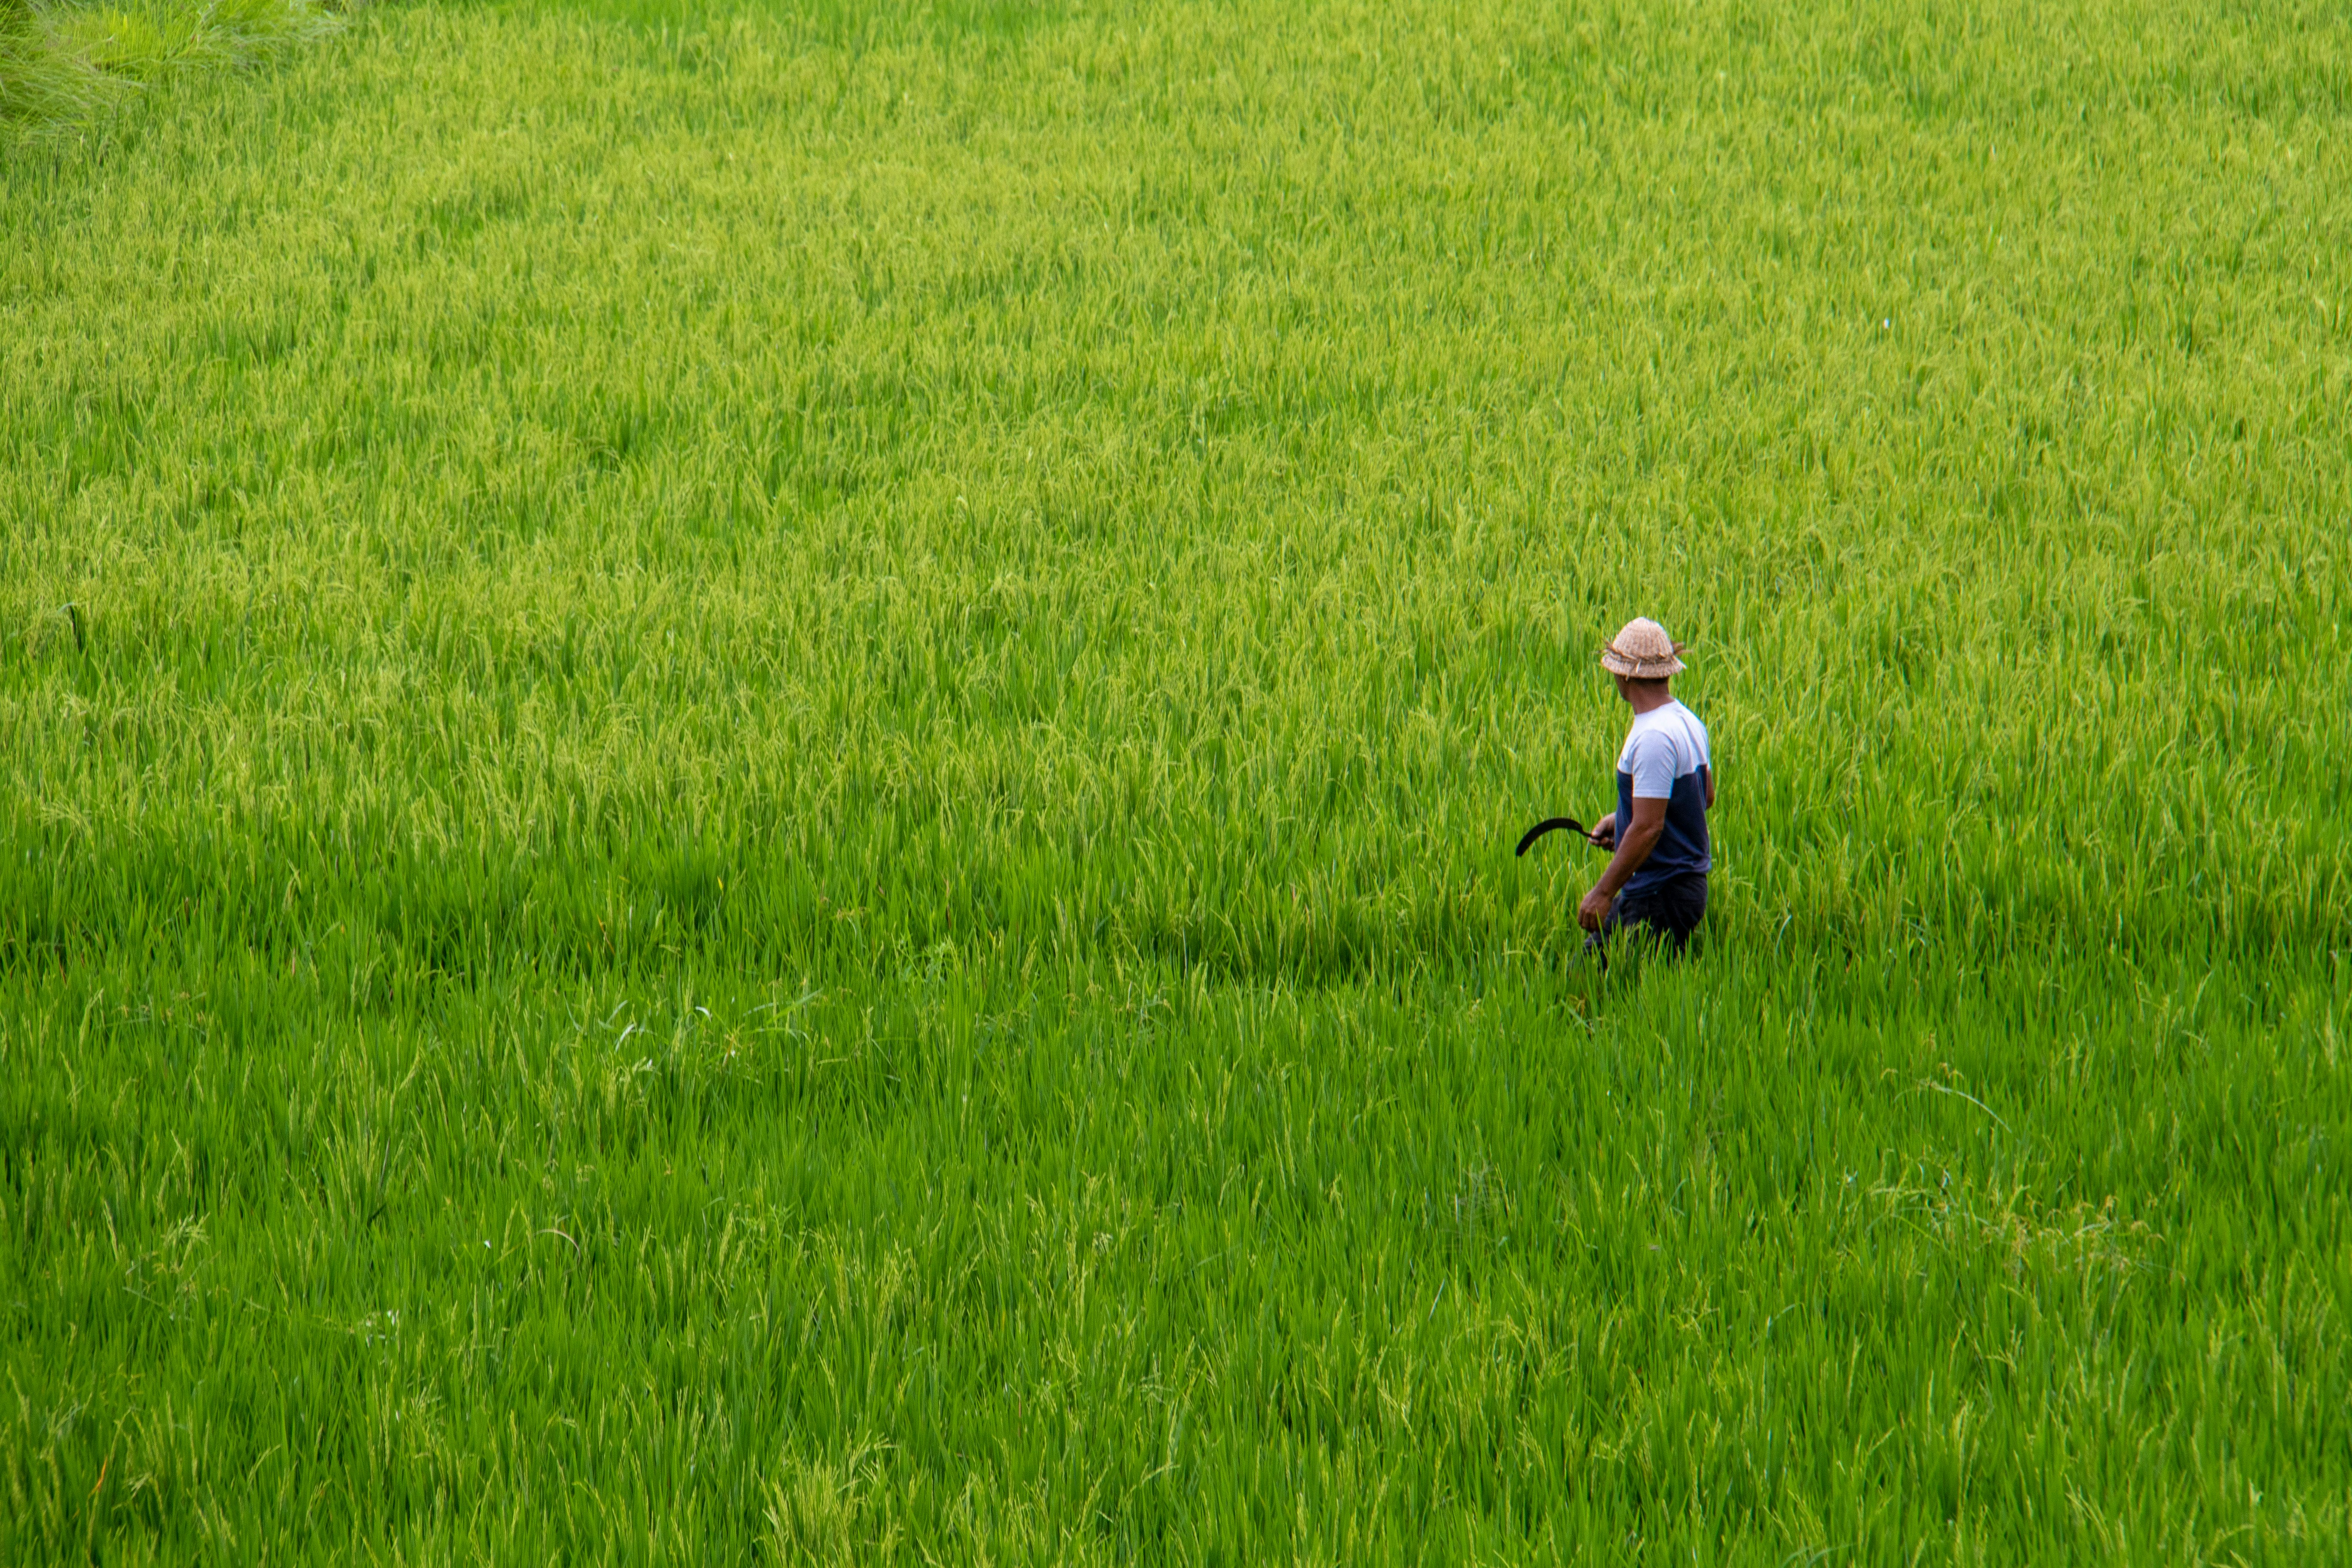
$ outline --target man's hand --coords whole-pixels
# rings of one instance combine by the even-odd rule
[[[1578,909],[1578,919],[1580,926],[1588,931],[1598,932],[1614,903],[1616,895],[1603,890],[1597,883],[1583,898]]]
[[[1615,846],[1618,829],[1616,816],[1613,812],[1599,819],[1587,837],[1590,842],[1602,848],[1612,848]]]

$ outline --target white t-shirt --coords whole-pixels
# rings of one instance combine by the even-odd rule
[[[1675,782],[1711,766],[1706,729],[1697,717],[1679,701],[1671,700],[1664,706],[1634,716],[1617,765],[1618,771],[1631,776],[1633,799],[1673,799]]]
[[[1706,822],[1706,784],[1711,772],[1706,730],[1695,714],[1676,700],[1634,717],[1617,765],[1618,827],[1621,836],[1631,826],[1634,800],[1655,799],[1666,802],[1661,834],[1648,857],[1623,886],[1622,897],[1639,899],[1675,877],[1712,870],[1711,843]]]

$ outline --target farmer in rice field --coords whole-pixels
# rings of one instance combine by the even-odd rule
[[[1634,715],[1616,766],[1618,808],[1595,825],[1591,840],[1615,854],[1579,907],[1579,923],[1591,933],[1586,947],[1605,950],[1611,932],[1629,928],[1678,953],[1704,917],[1711,859],[1707,816],[1717,795],[1706,729],[1696,715],[1670,694],[1670,679],[1684,669],[1682,648],[1655,620],[1638,618],[1628,623],[1599,657]]]

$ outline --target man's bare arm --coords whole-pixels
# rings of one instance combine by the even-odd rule
[[[1633,804],[1632,823],[1620,834],[1611,863],[1579,906],[1579,921],[1586,930],[1598,931],[1619,890],[1649,858],[1664,830],[1667,804],[1664,798],[1636,798]]]
[[[1620,836],[1613,857],[1596,885],[1596,889],[1612,899],[1649,858],[1664,830],[1668,802],[1663,798],[1636,798],[1633,804],[1633,820],[1630,827]]]

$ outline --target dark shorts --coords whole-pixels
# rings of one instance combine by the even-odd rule
[[[1707,898],[1706,874],[1700,872],[1676,876],[1651,888],[1619,897],[1599,932],[1587,939],[1587,949],[1606,949],[1614,934],[1622,931],[1637,940],[1654,943],[1670,954],[1679,954],[1704,919]]]

